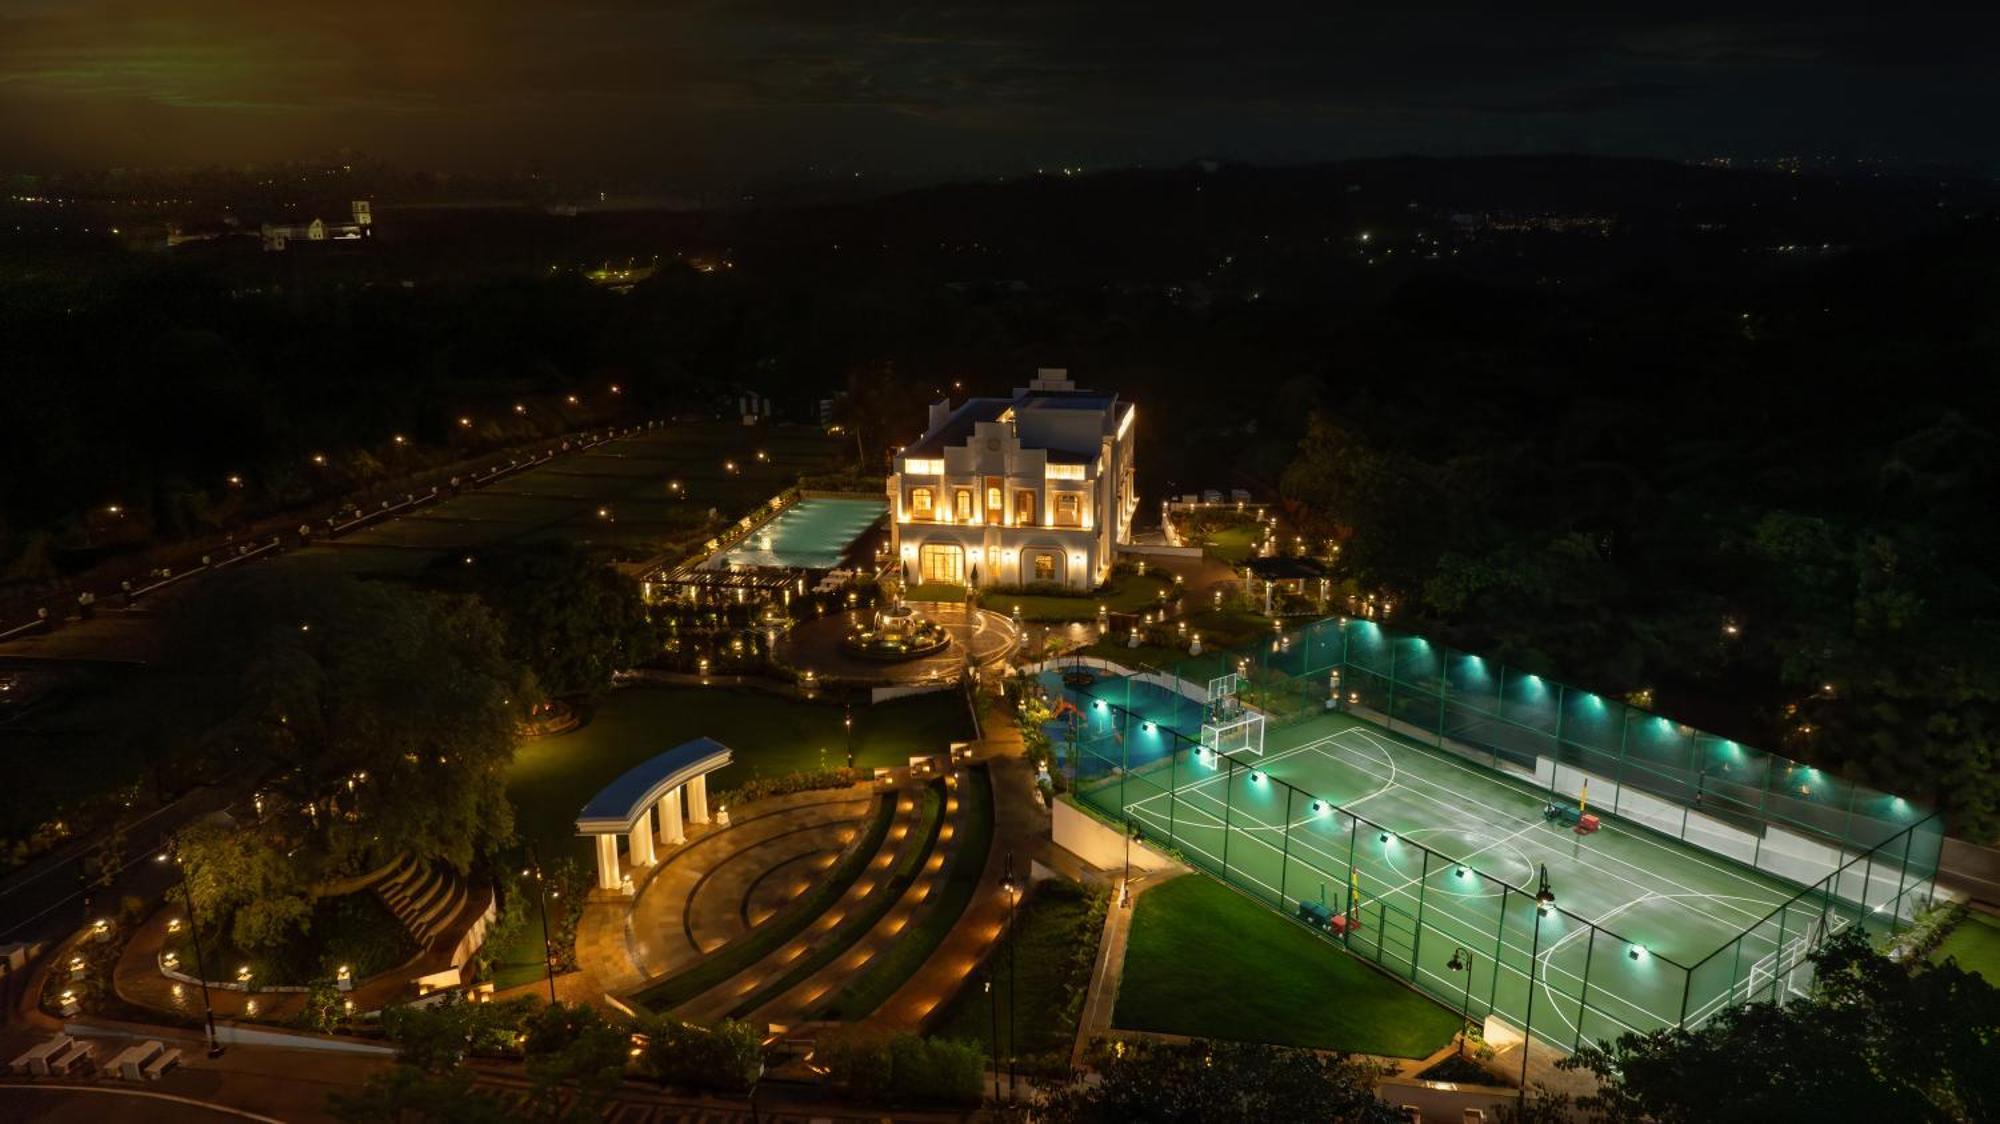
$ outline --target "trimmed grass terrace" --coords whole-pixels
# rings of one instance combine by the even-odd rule
[[[897,798],[894,793],[878,794],[873,804],[868,829],[858,844],[843,853],[839,862],[822,877],[808,893],[788,905],[780,913],[681,972],[639,993],[635,998],[642,1005],[655,1011],[667,1011],[692,999],[757,963],[810,926],[826,909],[843,896],[879,850],[893,821]]]
[[[745,1018],[758,1007],[799,985],[842,955],[869,932],[897,904],[920,872],[923,864],[936,849],[943,820],[943,782],[934,781],[924,789],[924,805],[917,833],[920,844],[905,850],[893,876],[834,928],[827,940],[795,962],[786,972],[755,990],[728,1013],[732,1018]]]
[[[925,906],[915,923],[905,929],[888,951],[879,956],[841,990],[822,1012],[823,1017],[846,1021],[865,1018],[896,992],[926,961],[959,920],[976,891],[988,857],[994,831],[992,781],[986,767],[968,768],[956,790],[965,807],[964,828],[957,841],[953,857],[945,871],[945,882]]]

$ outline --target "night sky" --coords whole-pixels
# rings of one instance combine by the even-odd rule
[[[1613,3],[1455,6],[1142,2],[879,3],[868,0],[750,0],[740,3],[303,0],[0,0],[0,165],[14,169],[235,163],[322,157],[347,148],[414,168],[683,178],[862,171],[874,175],[943,175],[1223,157],[1272,162],[1409,152],[1448,154],[1564,150],[1677,157],[1814,154],[2000,166],[2000,15],[1883,4],[1872,17],[1815,5]]]

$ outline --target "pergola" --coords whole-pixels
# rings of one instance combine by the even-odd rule
[[[594,837],[599,889],[617,891],[624,887],[617,840],[620,833],[628,836],[629,863],[637,869],[656,863],[654,808],[658,806],[658,841],[672,847],[687,841],[682,820],[684,788],[687,823],[709,823],[706,775],[732,762],[732,750],[707,737],[687,742],[636,765],[597,793],[582,810],[576,822],[578,835]]]

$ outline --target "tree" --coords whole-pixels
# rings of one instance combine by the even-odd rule
[[[440,561],[427,575],[427,584],[436,589],[475,594],[497,616],[505,633],[508,656],[532,673],[534,689],[551,697],[598,694],[609,688],[613,672],[630,668],[661,650],[661,639],[650,622],[636,583],[609,565],[594,561],[581,547],[567,540],[547,540],[481,552],[469,561],[457,555]]]
[[[1699,1029],[1665,1029],[1584,1048],[1559,1065],[1592,1073],[1600,1082],[1600,1091],[1578,1103],[1609,1121],[1645,1119],[1670,1124],[1828,1120],[1972,1121],[1993,1119],[2000,1110],[2000,1068],[1991,1063],[2000,1045],[2000,989],[1952,964],[1903,966],[1876,952],[1858,928],[1848,928],[1810,956],[1818,977],[1809,996],[1784,1005],[1759,1003],[1730,1007]]]
[[[454,996],[426,1007],[398,1006],[383,1010],[381,1022],[384,1033],[396,1048],[399,1063],[430,1073],[445,1073],[455,1068],[471,1053],[497,1053],[514,1049],[535,1003],[526,997],[505,1003],[474,1003]]]
[[[503,789],[515,746],[519,707],[511,688],[517,678],[492,615],[471,598],[421,592],[334,575],[272,567],[220,575],[195,587],[171,610],[165,665],[173,670],[156,699],[156,723],[178,737],[181,759],[217,775],[259,777],[264,787],[263,837],[295,856],[312,878],[351,873],[407,850],[420,861],[444,861],[460,871],[512,835],[512,809]]]
[[[327,1109],[332,1118],[354,1124],[489,1124],[517,1119],[504,1102],[475,1090],[472,1070],[459,1069],[438,1073],[407,1065],[397,1065],[388,1071],[371,1076],[359,1092],[329,1094]]]
[[[1058,1124],[1255,1124],[1272,1120],[1330,1121],[1345,1124],[1396,1124],[1402,1117],[1373,1095],[1374,1074],[1367,1064],[1347,1057],[1329,1058],[1305,1049],[1197,1040],[1189,1043],[1126,1042],[1099,1070],[1100,1083],[1068,1085],[1050,1094],[1043,1118]]]
[[[534,1099],[540,1116],[550,1119],[582,1121],[598,1119],[603,1104],[623,1080],[630,1052],[628,1032],[610,1024],[591,1006],[551,1003],[528,1018],[522,1048],[527,1075],[534,1084]]]
[[[689,1023],[668,1016],[651,1021],[644,1028],[646,1041],[643,1058],[648,1069],[662,1081],[678,1087],[736,1093],[748,1092],[762,1072],[761,1038],[749,1024],[727,1018],[711,1028]]]
[[[174,851],[194,903],[194,914],[211,931],[227,934],[237,947],[247,950],[272,949],[309,922],[312,912],[309,884],[299,866],[254,825],[245,829],[221,819],[204,819],[181,831]]]

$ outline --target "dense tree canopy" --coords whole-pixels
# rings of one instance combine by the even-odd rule
[[[1097,1071],[1097,1082],[1064,1086],[1048,1096],[1041,1118],[1060,1124],[1261,1124],[1268,1121],[1321,1121],[1330,1124],[1395,1124],[1402,1115],[1374,1095],[1373,1073],[1361,1061],[1329,1058],[1310,1050],[1250,1044],[1197,1041],[1183,1044],[1141,1041],[1124,1043]]]
[[[613,672],[630,668],[660,651],[660,638],[650,623],[636,583],[608,565],[597,562],[575,543],[557,538],[442,560],[427,579],[434,588],[475,593],[497,616],[505,633],[507,656],[533,676],[522,690],[552,697],[599,693],[609,688]]]
[[[1664,1124],[1775,1124],[1792,1121],[1852,1120],[1965,1122],[1995,1119],[2000,1112],[2000,1068],[1992,1064],[2000,1045],[2000,989],[1950,963],[1905,967],[1874,951],[1860,931],[1849,928],[1812,955],[1819,976],[1810,996],[1783,1006],[1761,1003],[1728,1008],[1698,1030],[1666,1029],[1582,1050],[1563,1065],[1589,1072],[1602,1083],[1599,1092],[1581,1103],[1607,1121],[1651,1120]]]
[[[173,607],[158,713],[176,759],[215,776],[260,778],[267,822],[259,831],[296,855],[307,876],[350,873],[402,850],[464,870],[480,855],[512,837],[512,811],[504,791],[504,772],[514,753],[519,706],[511,694],[516,676],[493,616],[471,598],[427,593],[286,567],[269,566],[216,577],[195,587]]]

